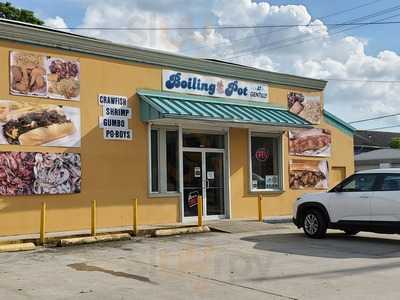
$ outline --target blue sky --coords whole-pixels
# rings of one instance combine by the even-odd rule
[[[53,1],[55,0],[8,0],[15,5],[35,11],[43,19],[58,16],[63,18],[69,26],[77,26],[81,24],[85,13],[86,5],[86,1],[72,0],[65,1],[61,0]],[[400,25],[377,25],[375,26],[367,26],[349,32],[353,33],[362,38],[368,40],[368,48],[366,49],[368,54],[375,55],[382,49],[391,49],[399,53],[400,45],[400,39],[391,38],[397,35],[398,29]],[[371,2],[373,0],[337,0],[333,1],[321,0],[270,0],[269,3],[273,5],[304,5],[314,18],[322,17],[327,15]],[[370,14],[381,9],[399,4],[399,0],[383,0],[374,4],[352,11],[338,15],[326,18],[326,23],[336,23],[345,22],[353,18]],[[400,16],[393,19],[394,20],[400,20]]]
[[[324,24],[345,22],[384,10],[389,9],[384,15],[365,20],[374,21],[392,16],[391,21],[400,21],[400,0],[337,0],[333,1],[321,0],[230,0],[67,0],[8,0],[15,5],[32,10],[51,27],[70,27],[175,27],[217,24],[225,25],[306,24],[310,21],[317,26],[306,28],[293,28],[276,31],[271,29],[225,30],[199,30],[195,32],[180,31],[158,32],[120,31],[116,32],[93,30],[78,33],[111,40],[119,43],[142,46],[200,57],[221,59],[274,71],[323,79],[336,78],[343,79],[338,82],[330,81],[325,91],[325,108],[347,121],[400,112],[400,83],[386,84],[366,82],[366,80],[400,81],[400,43],[397,37],[400,24],[367,26],[337,34],[334,29]],[[358,124],[359,128],[367,129],[395,124],[400,124],[400,118],[393,117],[374,122]],[[316,19],[366,4],[366,6],[322,19],[320,24]],[[346,82],[355,79],[364,80],[360,82]],[[400,132],[400,126],[391,130]]]
[[[360,37],[368,40],[368,47],[366,52],[371,55],[375,55],[383,49],[391,49],[399,53],[400,45],[400,40],[392,38],[392,37],[397,35],[400,25],[377,25],[375,26],[366,26],[349,32],[353,33]],[[292,4],[296,5],[300,4],[306,6],[312,16],[316,18],[328,15],[333,13],[362,5],[373,1],[370,0],[336,0],[332,1],[326,0],[307,0],[303,1],[283,0],[274,0],[269,2],[276,5],[285,5]],[[400,4],[398,0],[383,0],[369,6],[364,7],[338,15],[330,17],[326,19],[326,23],[336,23],[345,22],[354,18],[371,14],[382,9]],[[400,20],[400,16],[398,16],[392,20]]]

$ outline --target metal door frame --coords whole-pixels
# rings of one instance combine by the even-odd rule
[[[213,220],[222,219],[227,217],[227,204],[226,206],[227,198],[227,189],[226,166],[227,163],[226,158],[226,153],[225,149],[211,148],[181,147],[181,153],[182,151],[180,166],[182,174],[183,172],[183,152],[194,152],[201,153],[202,181],[203,208],[204,215],[203,216],[205,220]],[[206,153],[222,153],[223,166],[224,188],[223,198],[224,206],[224,213],[221,215],[207,215],[207,209],[206,186],[206,171]],[[187,217],[184,216],[184,185],[182,181],[181,203],[182,211],[182,222],[193,222],[197,220],[197,216],[193,216]]]

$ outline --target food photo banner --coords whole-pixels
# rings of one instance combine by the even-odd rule
[[[327,160],[289,160],[289,185],[291,189],[328,189],[328,164]]]
[[[0,152],[0,195],[7,196],[29,195],[62,194],[80,193],[81,187],[81,165],[80,154],[76,153],[50,153],[28,152]]]
[[[10,53],[10,93],[14,95],[21,95],[42,97],[54,99],[69,100],[80,100],[80,64],[78,59],[68,59],[42,55],[33,53],[12,51]]]
[[[162,87],[164,91],[170,91],[180,93],[227,98],[256,101],[269,102],[269,94],[268,85],[264,83],[252,82],[239,80],[208,76],[198,74],[181,72],[169,70],[163,70],[162,75],[162,80],[163,82]]]
[[[40,104],[16,101],[0,100],[0,144],[11,145],[38,146],[80,147],[81,136],[80,132],[80,109],[75,107],[47,104]]]
[[[301,117],[306,120],[312,124],[320,124],[322,116],[322,105],[320,96],[309,95],[301,93],[295,92],[289,92],[288,95],[288,105],[289,111]]]
[[[329,130],[317,128],[311,129],[295,129],[289,131],[289,155],[307,156],[326,157],[331,157],[331,145],[332,141],[331,137],[331,133]]]

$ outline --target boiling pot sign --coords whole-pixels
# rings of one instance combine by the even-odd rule
[[[103,133],[104,139],[109,140],[132,140],[133,136],[132,130],[128,126],[128,121],[132,116],[132,111],[130,107],[128,107],[128,98],[125,96],[108,95],[100,94],[98,97],[99,106],[100,104],[102,106],[103,116],[99,117],[99,127],[103,129]]]

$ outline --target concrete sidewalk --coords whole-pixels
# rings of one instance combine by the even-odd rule
[[[273,229],[273,226],[264,226],[265,224],[254,221],[256,220],[238,219],[222,219],[220,220],[205,220],[203,225],[209,225],[217,231],[226,232],[249,232],[251,231]],[[170,229],[194,226],[197,226],[197,222],[188,222],[184,223],[181,223],[138,225],[138,236],[152,236],[156,230],[163,229]],[[35,233],[31,234],[6,236],[0,236],[0,244],[20,242],[31,242],[39,239],[39,233]],[[86,236],[90,235],[90,229],[84,230],[67,231],[57,232],[52,232],[46,233],[46,238],[50,240],[53,239],[58,239],[68,237],[73,237]],[[132,232],[132,226],[122,226],[120,227],[98,228],[97,231],[98,234],[109,233],[115,233]],[[264,222],[273,224],[278,223],[286,223],[290,221],[290,217],[284,216],[282,217],[271,217],[265,218]]]

